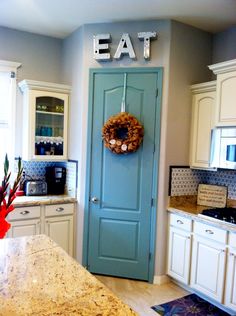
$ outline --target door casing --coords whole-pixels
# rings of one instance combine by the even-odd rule
[[[91,68],[89,71],[89,92],[88,115],[87,144],[87,156],[85,194],[84,224],[83,241],[83,257],[82,262],[83,266],[87,267],[88,263],[89,228],[89,219],[90,215],[89,210],[90,185],[91,165],[91,156],[92,134],[93,108],[94,75],[101,73],[125,73],[123,72],[132,73],[158,73],[157,91],[158,95],[156,101],[157,110],[156,108],[155,127],[155,146],[152,185],[152,203],[151,216],[150,239],[150,247],[149,251],[150,255],[149,262],[149,275],[148,280],[151,284],[154,278],[156,237],[157,215],[157,203],[158,181],[158,168],[159,164],[160,142],[161,107],[162,93],[163,67],[144,67],[142,68],[107,68],[109,69]]]

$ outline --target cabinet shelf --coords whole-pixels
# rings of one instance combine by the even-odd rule
[[[38,143],[55,143],[62,144],[63,142],[63,138],[59,136],[60,137],[48,136],[35,136],[35,142]]]
[[[36,113],[48,115],[53,115],[64,116],[64,113],[55,112],[51,112],[45,111],[36,110]]]

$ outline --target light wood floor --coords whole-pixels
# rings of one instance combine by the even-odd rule
[[[158,314],[151,309],[151,306],[160,304],[182,297],[189,293],[172,283],[161,285],[156,285],[145,282],[125,279],[105,276],[95,275],[98,279],[110,289],[115,294],[119,297],[134,310],[141,316],[157,316]]]

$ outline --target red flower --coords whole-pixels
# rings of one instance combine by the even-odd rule
[[[18,169],[18,173],[13,185],[13,188],[10,188],[9,184],[10,174],[12,173],[8,172],[9,167],[9,163],[7,155],[5,156],[4,167],[4,177],[2,183],[0,187],[0,239],[5,237],[6,233],[9,229],[12,226],[5,220],[6,216],[12,211],[14,210],[14,205],[13,207],[12,203],[16,196],[15,194],[19,186],[22,175],[23,170],[21,166],[21,159],[19,156]],[[10,189],[8,196],[7,193],[8,189]]]
[[[5,217],[2,217],[0,214],[0,239],[4,238],[7,232],[11,226],[5,219]]]

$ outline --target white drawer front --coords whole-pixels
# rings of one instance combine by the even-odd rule
[[[215,241],[223,243],[226,243],[227,235],[227,231],[223,230],[219,228],[214,227],[210,225],[199,222],[194,222],[194,232],[202,237],[204,237],[212,240]]]
[[[192,227],[192,220],[188,218],[186,218],[177,214],[172,214],[171,212],[170,217],[170,225],[187,231],[191,231]]]
[[[29,207],[24,207],[16,208],[10,213],[9,214],[7,218],[9,221],[16,220],[23,220],[28,219],[39,218],[40,216],[40,206],[33,206],[31,207],[27,206]]]
[[[47,217],[51,216],[55,216],[66,215],[73,214],[74,210],[74,204],[70,203],[69,204],[65,204],[49,205],[45,207],[45,216]]]
[[[229,246],[236,248],[236,233],[229,233]]]

